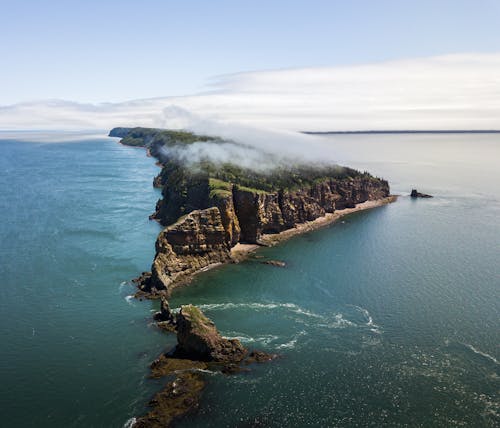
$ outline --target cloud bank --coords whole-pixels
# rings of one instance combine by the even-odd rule
[[[393,130],[484,129],[500,129],[500,54],[465,54],[403,60],[361,65],[249,72],[222,76],[213,80],[209,92],[181,97],[167,97],[132,101],[123,103],[85,104],[55,100],[0,106],[0,130],[26,129],[109,129],[116,126],[149,126],[192,129],[198,132],[213,133],[229,138],[234,138],[256,129],[272,130],[288,137],[297,131]],[[259,144],[265,146],[269,134],[264,133]]]

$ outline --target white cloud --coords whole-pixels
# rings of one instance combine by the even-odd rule
[[[169,97],[110,104],[83,104],[60,101],[44,101],[0,107],[0,129],[107,129],[117,126],[191,127],[200,132],[218,131],[236,135],[245,133],[245,129],[256,128],[291,131],[306,130],[324,131],[330,130],[433,129],[500,129],[500,54],[461,54],[351,66],[295,69],[242,73],[217,77],[210,92],[184,97]]]

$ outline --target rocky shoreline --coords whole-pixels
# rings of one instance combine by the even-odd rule
[[[155,213],[150,217],[164,226],[156,241],[156,252],[150,272],[143,272],[135,281],[138,289],[136,298],[161,299],[161,310],[154,317],[159,328],[177,334],[177,346],[160,356],[151,365],[151,376],[155,378],[175,376],[150,402],[151,410],[144,416],[133,420],[133,427],[167,427],[176,419],[196,408],[205,384],[202,371],[216,371],[226,374],[238,373],[255,363],[271,361],[278,356],[260,351],[249,351],[237,340],[222,337],[213,323],[194,305],[183,305],[177,314],[171,311],[167,299],[175,288],[188,283],[195,275],[222,264],[239,262],[260,247],[274,245],[293,236],[328,225],[351,213],[384,205],[395,201],[396,197],[391,195],[387,181],[341,166],[279,165],[275,171],[259,172],[239,167],[233,164],[219,164],[204,160],[193,164],[178,154],[191,144],[208,141],[212,144],[238,144],[233,142],[218,142],[214,137],[200,136],[185,132],[139,128],[115,128],[109,135],[122,138],[121,144],[145,148],[148,154],[155,157],[162,170],[153,181],[153,185],[162,189],[162,198],[157,203]],[[278,260],[264,260],[261,262],[283,269],[286,263]]]
[[[236,339],[229,339],[222,337],[216,328],[214,323],[203,314],[200,309],[192,305],[183,305],[178,314],[171,313],[167,300],[163,298],[160,312],[155,315],[158,324],[177,334],[177,344],[172,350],[159,356],[151,365],[151,378],[175,377],[148,403],[151,409],[146,415],[136,419],[133,425],[136,428],[153,428],[168,427],[176,419],[197,408],[200,396],[205,386],[203,371],[220,372],[227,375],[249,370],[248,366],[257,363],[267,362],[277,358],[277,354],[270,354],[260,351],[249,351]]]

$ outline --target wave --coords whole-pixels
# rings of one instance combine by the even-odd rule
[[[371,315],[368,310],[362,307],[355,305],[349,305],[351,306],[357,310],[362,314],[366,321],[366,326],[370,327],[370,331],[374,332],[375,333],[380,334],[382,333],[381,328],[379,325],[375,324]]]
[[[134,295],[128,295],[124,297],[126,298],[125,299],[129,305],[134,306],[134,302],[133,304],[134,299]]]
[[[465,343],[461,343],[461,344],[469,349],[474,353],[483,357],[489,360],[498,365],[500,365],[500,362],[493,356],[474,347],[473,345]]]
[[[302,336],[307,334],[308,333],[304,331],[300,331],[297,335],[294,336],[291,340],[287,342],[276,346],[277,349],[294,349],[296,346],[299,338]]]
[[[134,417],[133,417],[129,419],[124,423],[123,428],[133,428],[133,427],[137,421],[138,420]]]
[[[131,284],[131,282],[129,281],[122,281],[119,286],[119,290],[120,292],[123,291],[124,288],[130,286]]]
[[[293,303],[261,303],[257,302],[245,303],[233,303],[229,302],[227,303],[206,304],[196,305],[202,310],[206,310],[211,311],[218,310],[247,309],[258,310],[262,310],[285,309],[300,315],[305,315],[303,316],[319,319],[324,319],[324,316],[320,315],[308,310],[301,307]]]
[[[274,335],[270,334],[262,335],[254,337],[239,332],[231,331],[226,334],[229,338],[233,339],[237,339],[245,343],[259,343],[264,345],[268,345],[273,342],[279,340],[279,336]]]

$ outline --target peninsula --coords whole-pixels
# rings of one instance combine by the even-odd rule
[[[138,286],[136,297],[161,298],[161,310],[154,317],[158,327],[177,334],[177,345],[170,351],[161,355],[151,366],[152,377],[175,377],[150,402],[151,411],[138,419],[134,418],[130,426],[145,428],[168,426],[175,420],[198,406],[200,396],[205,384],[200,372],[209,368],[229,374],[248,369],[243,366],[274,360],[277,356],[256,350],[249,351],[236,339],[222,338],[214,324],[196,306],[183,305],[178,313],[171,311],[167,299],[174,288],[186,282],[195,274],[224,263],[240,260],[249,251],[261,245],[272,245],[291,236],[331,223],[343,215],[356,211],[375,207],[393,201],[387,181],[350,168],[329,164],[309,164],[272,154],[235,142],[188,132],[145,128],[115,128],[108,135],[121,138],[121,144],[148,149],[148,154],[157,158],[161,171],[152,184],[162,189],[162,198],[157,202],[155,213],[150,217],[164,226],[156,241],[156,253],[150,272],[144,272],[135,280]],[[278,267],[285,267],[285,262],[272,260],[265,262]]]
[[[158,161],[161,171],[154,181],[154,185],[162,189],[162,198],[158,201],[155,213],[151,216],[165,227],[156,240],[156,253],[150,272],[145,272],[137,280],[139,297],[156,298],[168,295],[178,285],[190,280],[192,275],[216,265],[233,261],[255,246],[272,244],[291,235],[335,221],[340,215],[392,202],[388,182],[364,172],[333,164],[308,164],[284,158],[232,141],[180,131],[145,128],[114,128],[108,135],[121,138],[121,144],[146,148]],[[213,158],[202,149],[204,145],[214,151],[225,151],[241,153],[254,160],[254,165],[241,166],[241,159]]]

